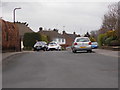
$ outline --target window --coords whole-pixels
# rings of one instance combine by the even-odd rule
[[[76,42],[89,42],[89,39],[87,38],[79,38],[81,39],[77,39]]]
[[[64,42],[64,39],[62,39],[62,42]]]
[[[59,42],[61,42],[61,39],[59,37]]]

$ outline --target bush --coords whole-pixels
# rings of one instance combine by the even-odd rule
[[[113,39],[113,37],[110,37],[105,40],[105,45],[110,45],[110,43]]]
[[[24,34],[23,43],[24,47],[29,48],[33,47],[36,42],[36,40],[40,40],[40,34],[38,33],[33,32],[31,33],[26,33]]]
[[[120,46],[120,40],[112,40],[110,43],[111,46]]]
[[[103,46],[106,35],[107,34],[100,34],[98,37],[98,43],[100,47]]]
[[[90,41],[92,42],[96,42],[95,38],[94,37],[90,37]]]
[[[40,34],[41,39],[40,37],[41,41],[44,41],[48,43],[48,37],[46,35]]]
[[[32,50],[32,47],[24,47],[23,50]]]
[[[117,35],[115,30],[113,30],[115,31],[111,30],[107,32],[106,31],[106,35],[109,37],[113,36],[112,37],[118,36]]]

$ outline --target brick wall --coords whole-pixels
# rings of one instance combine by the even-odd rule
[[[72,44],[74,40],[74,39],[70,37],[66,34],[63,34],[63,36],[64,36],[66,40],[66,45],[65,43],[64,47],[72,46]]]
[[[2,28],[2,50],[5,51],[20,51],[20,44],[19,31],[17,26],[13,23],[5,21],[1,19],[0,20],[0,28]]]

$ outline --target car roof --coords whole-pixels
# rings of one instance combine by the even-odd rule
[[[87,37],[76,37],[75,39],[85,38],[89,38]]]
[[[46,45],[46,42],[44,41],[39,41],[35,43],[45,43]]]
[[[89,38],[87,37],[75,37],[78,38]]]

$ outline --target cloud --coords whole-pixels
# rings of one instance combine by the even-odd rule
[[[75,31],[78,33],[83,34],[87,31],[96,30],[97,30],[100,28],[102,21],[103,15],[108,11],[107,6],[112,3],[108,2],[71,2],[67,0],[64,1],[66,2],[55,2],[57,1],[52,2],[45,0],[46,1],[38,2],[4,2],[2,3],[3,7],[2,6],[3,14],[3,19],[10,21],[12,21],[12,16],[13,10],[15,7],[19,7],[23,8],[20,10],[16,10],[16,21],[20,21],[24,22],[24,21],[28,22],[30,27],[35,31],[38,31],[38,29],[41,25],[42,26],[46,28],[58,28],[62,33],[63,27],[64,26],[66,26],[65,29],[67,32],[71,32],[71,33]]]
[[[55,2],[53,3],[58,2],[119,2],[119,0],[3,0],[1,1],[8,2]]]

